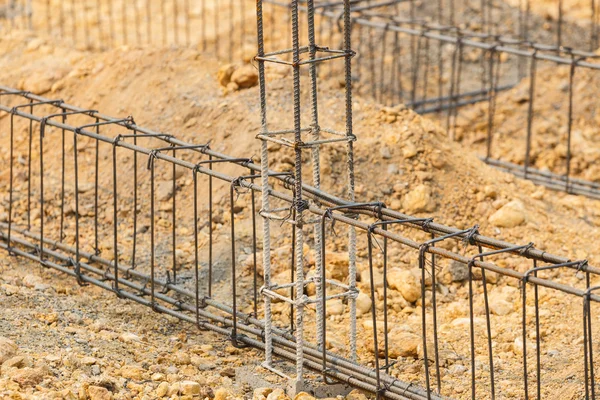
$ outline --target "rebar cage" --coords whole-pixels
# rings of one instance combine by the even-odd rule
[[[571,260],[537,249],[532,243],[512,244],[481,235],[477,227],[458,229],[391,210],[382,202],[362,203],[353,197],[352,90],[392,105],[403,101],[422,112],[443,110],[449,133],[456,136],[459,107],[478,101],[488,103],[486,161],[554,188],[595,196],[596,184],[571,175],[569,154],[564,174],[539,171],[530,158],[535,116],[534,96],[539,62],[568,68],[567,103],[572,104],[576,71],[596,71],[595,54],[565,46],[563,10],[556,29],[561,32],[533,43],[528,28],[530,6],[507,10],[520,16],[517,31],[500,32],[502,17],[491,2],[480,2],[481,27],[475,31],[441,23],[458,24],[460,4],[453,4],[454,15],[441,12],[435,21],[421,21],[415,1],[265,2],[270,11],[230,2],[223,8],[194,10],[187,2],[172,2],[175,17],[172,23],[162,13],[160,32],[151,31],[154,2],[147,7],[121,5],[121,29],[112,2],[98,2],[98,9],[79,2],[70,4],[73,22],[79,13],[94,12],[99,16],[95,35],[93,24],[84,27],[86,46],[108,47],[117,44],[195,44],[227,60],[238,56],[232,40],[224,46],[200,27],[230,22],[244,43],[257,36],[261,110],[261,165],[249,158],[219,154],[207,144],[185,143],[172,135],[139,127],[132,117],[117,118],[1,86],[2,135],[9,137],[9,182],[2,182],[7,219],[0,223],[0,248],[76,278],[81,285],[92,284],[188,322],[224,334],[238,347],[250,346],[265,350],[265,367],[292,379],[299,388],[306,379],[344,382],[392,400],[456,397],[491,398],[507,394],[530,398],[548,397],[564,377],[558,370],[569,365],[577,394],[595,399],[594,337],[597,333],[592,311],[599,298],[593,283],[600,270],[583,260]],[[404,368],[415,361],[395,355],[389,328],[399,323],[398,314],[390,312],[397,292],[389,282],[398,253],[418,267],[418,293],[414,302],[418,326],[418,378],[407,379]],[[525,158],[521,164],[494,159],[494,109],[497,95],[529,76]],[[490,309],[490,292],[498,276],[519,288],[518,330],[515,345],[520,357],[507,361],[494,339],[499,314]],[[283,63],[294,71],[294,126],[274,129],[268,118],[264,65],[271,62]],[[566,317],[584,338],[567,346],[558,367],[544,348],[544,312],[540,298],[552,294],[561,305],[570,304]],[[321,127],[317,98],[319,82],[341,70],[344,76],[346,132]],[[321,191],[318,158],[320,146],[345,145],[349,168],[346,199]],[[35,30],[45,21],[49,33],[59,28],[74,41],[82,40],[76,24],[68,30],[68,1],[40,18],[44,3],[35,2],[27,8],[11,1],[11,9],[31,11],[10,14],[9,22],[19,25],[19,17]],[[467,271],[464,287],[467,317],[452,320],[441,305],[440,268],[454,261]],[[283,235],[294,237],[287,281],[275,283],[269,271],[271,239]],[[344,278],[328,277],[328,243],[336,231],[346,233],[347,270]],[[239,262],[241,242],[235,224],[240,212],[235,202],[249,197],[251,207],[241,208],[252,221],[248,277]],[[297,158],[294,171],[271,171],[267,151],[269,143],[292,147]],[[290,17],[290,46],[267,39],[273,50],[264,48],[268,30],[274,28],[278,12]],[[311,97],[310,126],[302,126],[299,87],[303,69],[307,69]],[[339,344],[332,340],[330,309],[341,302],[345,307],[341,318],[348,339]],[[455,360],[467,360],[470,388],[464,393],[456,390],[465,380],[450,371]],[[229,231],[230,255],[215,254],[214,230]],[[466,50],[474,50],[480,74],[470,81],[464,69]],[[314,250],[316,274],[305,277],[304,242]],[[303,154],[311,154],[312,186],[301,181]],[[213,275],[216,263],[227,263],[231,279],[227,285]],[[589,28],[590,48],[597,42],[596,5],[592,6]],[[371,300],[366,315],[357,316],[356,301],[361,295]],[[365,262],[368,280],[356,284],[356,262]],[[257,35],[243,22],[256,10]],[[178,250],[192,243],[191,259],[181,259]],[[583,277],[578,287],[563,280],[571,273]],[[285,303],[288,312],[273,313],[276,300]],[[357,350],[362,336],[373,354]],[[572,106],[568,110],[568,137],[574,120]],[[436,57],[449,44],[451,58]],[[251,290],[241,290],[240,281],[251,280]],[[289,360],[294,368],[277,365],[276,359]],[[515,74],[503,77],[503,64]],[[262,272],[256,265],[262,247]],[[258,217],[262,217],[262,244],[260,238]],[[409,20],[398,17],[399,12],[410,14]],[[444,80],[442,71],[450,71],[450,80]],[[526,266],[523,272],[506,266]],[[321,376],[306,375],[305,368]],[[314,324],[309,316],[314,304]]]

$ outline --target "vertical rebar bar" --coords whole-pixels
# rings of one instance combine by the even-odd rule
[[[353,55],[351,38],[352,26],[351,17],[350,0],[344,0],[344,12],[343,16],[344,42],[345,60],[344,58],[345,80],[345,127],[347,140],[347,162],[348,184],[347,194],[349,202],[355,202],[355,183],[354,160],[353,141],[355,138],[353,131],[352,76],[352,59]],[[349,260],[349,287],[352,292],[356,292],[356,229],[352,224],[349,228],[348,248]],[[356,314],[356,298],[352,295],[349,300],[350,308],[350,351],[352,360],[356,362],[357,356],[356,337],[357,337]]]
[[[256,5],[257,22],[258,68],[259,75],[261,132],[267,132],[267,110],[266,95],[265,64],[261,57],[265,55],[264,48],[263,15],[263,0],[257,0]],[[269,191],[268,174],[269,168],[267,140],[261,140],[261,174],[262,196],[262,213],[269,213]],[[263,265],[264,287],[269,288],[271,284],[270,231],[270,219],[265,215],[263,215]],[[268,296],[264,296],[265,330],[265,362],[268,368],[272,366],[272,356],[273,352],[272,339],[272,321],[271,298]]]
[[[296,231],[296,287],[297,299],[301,299],[304,285],[304,265],[303,246],[304,242],[303,225],[303,213],[305,206],[303,198],[302,173],[302,151],[300,147],[296,145],[295,152],[294,185],[295,194],[294,201],[294,206],[296,210],[296,218],[294,227]],[[299,145],[302,141],[301,114],[300,59],[299,24],[298,0],[291,0],[292,26],[293,71],[293,94],[294,110],[293,114],[294,126],[294,141]],[[297,343],[301,343],[304,339],[304,328],[303,324],[304,312],[304,304],[299,300],[296,309],[296,330],[295,335]],[[304,369],[303,350],[302,346],[296,346],[296,382],[303,382]]]

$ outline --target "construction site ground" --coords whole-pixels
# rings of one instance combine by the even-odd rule
[[[0,398],[30,399],[63,398],[95,399],[210,398],[221,400],[249,397],[283,400],[282,391],[260,391],[236,381],[236,369],[245,366],[276,386],[283,381],[259,366],[263,356],[258,350],[236,349],[224,338],[120,299],[95,287],[80,287],[77,282],[25,260],[13,257],[0,251],[0,379]],[[600,201],[550,191],[491,168],[478,159],[481,128],[469,124],[469,113],[479,113],[476,105],[459,120],[459,143],[450,142],[438,123],[400,106],[384,107],[367,98],[354,98],[356,144],[357,200],[382,201],[392,208],[417,216],[432,216],[438,222],[464,229],[478,224],[481,233],[519,244],[534,242],[537,248],[577,260],[586,259],[595,266],[600,260],[595,247],[599,237]],[[259,158],[259,141],[255,139],[260,127],[258,87],[243,88],[256,74],[254,66],[239,60],[236,84],[228,84],[222,63],[198,49],[150,49],[125,46],[105,51],[77,50],[53,40],[22,31],[0,38],[0,83],[117,117],[133,115],[137,124],[196,143],[212,142],[214,149],[228,155]],[[544,398],[581,399],[583,364],[576,361],[582,357],[581,304],[557,292],[540,289]],[[440,263],[439,312],[442,337],[443,382],[447,391],[456,398],[469,398],[469,362],[463,350],[452,348],[468,337],[468,303],[465,277],[457,275],[458,265]],[[519,281],[492,277],[489,284],[494,342],[498,359],[497,387],[504,398],[518,398],[522,352]],[[413,274],[412,282],[401,274],[404,283],[390,282],[393,325],[390,338],[397,362],[391,372],[403,380],[423,384],[423,363],[419,348],[420,300],[411,301],[410,291],[420,286]],[[269,112],[283,128],[292,124],[291,77],[287,68],[272,67],[269,71]],[[523,84],[504,94],[497,112],[507,133],[500,148],[516,162],[522,161],[515,152],[523,139],[514,134],[524,121],[512,116],[512,107],[522,107]],[[335,147],[325,147],[321,155],[324,190],[343,196],[344,191],[335,178],[345,174],[345,155]],[[220,257],[217,287],[224,287],[220,296],[227,300],[228,242],[228,212],[221,212],[215,223],[216,253]],[[321,118],[334,128],[343,129],[343,101],[338,80],[331,79],[320,101],[324,111]],[[245,267],[241,286],[250,291],[249,213],[239,212],[237,224],[244,237],[238,257]],[[335,279],[346,281],[343,238],[335,238],[327,245],[333,261],[326,268]],[[413,273],[417,267],[417,251],[396,247],[390,249],[390,267]],[[358,320],[362,363],[371,360],[368,308],[364,308]],[[328,348],[343,348],[348,326],[346,318],[332,313],[328,327],[339,334],[328,342]],[[284,275],[291,238],[282,235],[275,244],[274,269]],[[598,141],[592,121],[580,122],[576,145],[583,149]],[[596,180],[596,150],[588,150],[576,164],[584,177]],[[0,222],[7,221],[8,168],[0,168]],[[271,151],[273,169],[288,171],[293,165],[292,152]],[[359,242],[359,288],[367,292],[365,238]],[[583,275],[572,272],[555,272],[545,276],[583,288]],[[182,244],[181,277],[192,276],[192,245]],[[27,158],[25,124],[17,128],[16,157]],[[547,72],[543,84],[560,91],[568,76]],[[523,272],[532,267],[505,256],[495,260],[498,265]],[[577,107],[594,107],[593,87],[582,88]],[[484,341],[482,296],[476,299],[477,332]],[[536,159],[536,166],[555,166],[564,156],[557,147],[555,159]],[[1,114],[0,142],[8,143],[8,114]],[[287,308],[280,304],[274,310],[282,324],[287,323]],[[8,165],[9,148],[0,145],[0,165]],[[222,195],[214,201],[226,208],[229,193],[221,183]],[[180,213],[190,212],[191,199],[182,194]],[[192,181],[184,177],[177,181],[183,194]],[[480,346],[477,357],[485,364],[485,346]],[[542,106],[539,112],[551,118],[551,107]],[[314,266],[314,253],[306,252],[307,264]],[[562,121],[545,120],[549,130]],[[248,210],[249,204],[242,199],[239,210]],[[59,165],[60,159],[47,159],[48,165]],[[483,380],[489,377],[483,366],[479,371]],[[531,303],[526,311],[529,319],[534,315]],[[19,182],[16,190],[23,189],[27,182]],[[425,233],[410,236],[426,240]],[[233,166],[221,170],[233,173]]]

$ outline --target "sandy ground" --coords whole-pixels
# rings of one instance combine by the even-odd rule
[[[121,301],[109,294],[76,283],[0,252],[0,322],[0,335],[15,342],[18,347],[9,366],[1,368],[0,396],[11,398],[62,398],[104,395],[120,398],[155,398],[162,394],[175,398],[184,392],[182,381],[198,382],[204,397],[240,397],[252,390],[234,385],[231,369],[246,363],[253,365],[263,357],[254,351],[239,353],[222,339],[163,316],[158,317],[143,307]],[[436,221],[466,229],[478,223],[482,233],[519,243],[535,242],[536,248],[597,264],[598,258],[592,251],[598,238],[600,202],[548,191],[485,166],[476,157],[477,147],[448,143],[440,126],[401,107],[387,108],[361,98],[354,99],[356,135],[357,196],[360,201],[384,200],[390,207],[420,216],[436,216]],[[201,144],[211,139],[214,149],[235,156],[252,156],[258,161],[258,143],[254,137],[259,128],[257,88],[228,92],[217,83],[219,64],[195,49],[149,49],[122,47],[101,53],[67,48],[29,34],[19,33],[0,40],[0,83],[118,116],[133,115],[138,124]],[[541,290],[543,334],[542,343],[544,398],[580,398],[582,387],[580,301],[549,290]],[[467,317],[467,291],[465,281],[452,279],[451,264],[441,260],[443,279],[439,291],[442,339],[444,391],[453,397],[468,398]],[[492,318],[498,385],[505,398],[520,398],[520,300],[517,282],[501,278],[489,286],[496,307]],[[396,289],[390,291],[393,345],[398,352],[392,373],[403,379],[423,384],[422,360],[417,347],[403,347],[418,336],[420,316],[418,302]],[[277,128],[291,125],[291,80],[286,70],[275,68],[269,71],[269,113]],[[325,189],[341,195],[345,191],[338,182],[345,174],[344,151],[331,145],[321,153]],[[329,84],[320,99],[322,120],[335,129],[343,129],[343,97],[336,84]],[[416,266],[416,252],[396,245],[390,251],[391,264],[400,270],[413,271]],[[328,265],[328,271],[342,281],[346,281],[343,235],[329,243],[329,251],[338,254],[339,262]],[[487,380],[483,327],[478,325],[478,355],[479,393],[484,393]],[[362,362],[370,363],[368,315],[359,319]],[[275,169],[288,170],[294,165],[290,152],[272,147],[271,158]],[[248,202],[238,217],[243,237],[239,260],[248,258]],[[0,216],[7,211],[8,170],[0,168]],[[360,290],[367,291],[365,237],[359,243]],[[345,315],[330,315],[330,329],[345,338],[347,330]],[[17,158],[26,159],[26,125],[17,127]],[[227,213],[222,214],[215,225],[218,241],[227,247]],[[499,257],[496,264],[522,271],[532,267],[513,257]],[[551,276],[560,282],[583,287],[581,276],[568,272]],[[191,275],[191,246],[183,245],[182,276]],[[291,239],[282,233],[274,245],[277,254],[287,254]],[[189,178],[179,181],[181,205],[189,204]],[[476,314],[480,320],[484,312],[481,285],[477,284]],[[277,305],[276,314],[280,324],[287,324],[287,308]],[[7,142],[7,117],[0,118],[0,139]],[[274,259],[275,273],[284,273],[287,258]],[[227,199],[224,185],[219,185],[217,203],[225,207]],[[103,218],[109,218],[108,195],[102,195]],[[344,350],[346,342],[330,340],[329,348]],[[168,245],[168,225],[159,234],[159,242]],[[518,217],[510,224],[502,223],[507,212]],[[0,158],[7,161],[8,147],[0,146]],[[48,145],[48,165],[57,164]],[[424,241],[426,236],[405,231],[408,236]],[[159,171],[160,180],[167,180],[168,170]],[[102,151],[102,162],[108,162],[108,148]],[[27,183],[19,181],[16,190],[22,192]],[[533,302],[527,308],[528,319],[533,316]],[[233,174],[239,171],[225,166],[222,171]],[[452,244],[449,249],[473,252]],[[465,127],[463,136],[470,137],[472,131]],[[56,169],[47,179],[58,179]],[[101,249],[108,254],[112,250],[108,244]],[[308,267],[315,256],[307,253]],[[131,182],[123,182],[123,189],[131,188]],[[158,213],[166,220],[167,208]],[[148,190],[147,180],[139,187]]]

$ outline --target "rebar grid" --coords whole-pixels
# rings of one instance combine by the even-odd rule
[[[235,218],[231,218],[231,298],[219,301],[209,294],[214,282],[206,273],[213,265],[200,261],[198,223],[206,219],[212,227],[213,214],[197,213],[201,194],[207,189],[210,202],[217,194],[211,180],[223,181],[226,201],[216,208],[233,207],[236,191],[262,192],[262,185],[252,183],[264,166],[254,165],[248,158],[232,158],[211,150],[209,146],[186,143],[168,134],[155,132],[137,126],[132,118],[117,119],[68,105],[59,100],[52,100],[2,87],[0,109],[9,116],[11,160],[8,222],[0,224],[1,246],[11,254],[39,261],[42,266],[55,269],[73,277],[81,284],[91,283],[152,308],[230,337],[234,345],[266,349],[266,309],[257,310],[257,284],[250,293],[236,295],[239,273],[237,264]],[[535,249],[534,244],[514,245],[483,236],[476,227],[460,230],[435,223],[431,218],[415,218],[390,210],[382,203],[355,203],[337,198],[303,183],[303,194],[311,201],[303,212],[320,220],[322,262],[327,260],[326,244],[329,221],[355,227],[368,242],[368,270],[373,274],[373,245],[383,238],[384,261],[390,242],[417,250],[422,279],[420,285],[423,300],[431,290],[430,302],[421,301],[424,375],[424,388],[395,379],[390,359],[387,332],[384,328],[383,366],[375,357],[376,370],[366,367],[364,356],[357,363],[304,338],[299,346],[296,337],[274,321],[271,326],[271,355],[295,362],[298,347],[302,348],[304,367],[320,373],[326,378],[349,383],[386,398],[405,399],[438,398],[444,394],[443,370],[438,357],[440,341],[436,321],[440,317],[436,295],[436,266],[445,259],[460,261],[468,266],[470,346],[467,357],[471,362],[471,398],[499,395],[494,376],[494,350],[490,333],[493,319],[487,306],[486,272],[493,272],[521,282],[523,354],[522,390],[526,395],[535,388],[539,397],[543,388],[538,288],[552,289],[582,301],[584,369],[581,381],[586,398],[594,398],[595,379],[594,374],[591,304],[600,300],[591,281],[600,271],[583,260],[573,261]],[[127,194],[118,182],[128,180],[142,171],[135,166],[124,173],[122,154],[147,156],[145,181],[150,180],[150,200],[141,203],[138,219],[148,215],[152,221],[163,218],[155,207],[154,181],[161,164],[180,167],[193,175],[194,243],[193,286],[171,274],[173,266],[167,259],[177,249],[169,247],[165,254],[144,255],[138,246],[136,255],[126,233],[132,222],[120,216],[124,204],[116,200]],[[474,328],[475,270],[481,273],[488,341],[483,347],[489,355],[490,377],[475,376],[475,353],[483,345]],[[295,179],[291,174],[268,171],[269,177],[283,184],[283,192],[269,187],[267,197],[296,208]],[[44,187],[43,177],[61,175],[62,188],[73,172],[76,187],[93,181],[91,193],[66,198],[64,189]],[[15,143],[25,143],[39,133],[39,165],[20,163],[14,153]],[[554,269],[572,270],[585,275],[585,287],[581,289],[537,275]],[[531,262],[531,269],[523,273],[494,265],[489,259],[506,253]],[[371,307],[374,347],[378,344],[377,318],[383,311],[385,324],[389,324],[388,307],[377,311],[374,300]],[[436,245],[447,240],[455,240],[474,250],[462,255]],[[535,315],[533,323],[525,318],[527,305],[526,289],[533,286]],[[64,154],[65,147],[43,145],[49,141],[61,141],[73,134],[73,155]],[[44,153],[62,158],[62,172],[54,171],[44,163]],[[231,175],[209,168],[223,164],[235,165],[240,175]],[[527,331],[532,327],[538,332],[534,349],[527,350]],[[406,227],[409,234],[420,236],[424,232],[431,236],[430,240],[411,238],[394,229]],[[97,218],[105,204],[110,218],[99,228]],[[19,169],[36,184],[29,188],[17,179]],[[75,144],[86,140],[94,144],[91,156]],[[319,300],[326,315],[329,297],[324,289]],[[115,247],[107,252],[97,246],[107,238]],[[90,121],[74,126],[63,120],[77,117]],[[175,217],[172,227],[183,226],[189,218]],[[98,193],[106,194],[112,203],[98,204]],[[149,239],[153,240],[159,230],[151,221]],[[145,147],[131,141],[154,143],[158,141],[159,146]],[[24,125],[39,128],[39,132],[15,128]],[[432,276],[432,289],[428,291],[425,276]],[[97,174],[109,171],[107,179],[98,181]],[[374,282],[370,279],[371,298],[375,296]],[[241,305],[258,311],[245,314]],[[75,209],[74,214],[65,214],[64,207]],[[527,365],[532,359],[535,366],[534,374]],[[80,233],[91,228],[94,234],[87,236]],[[40,218],[29,218],[37,208]],[[93,169],[92,175],[83,173],[84,168]],[[96,150],[103,155],[96,164]],[[91,209],[89,213],[80,213],[81,208]],[[57,110],[39,115],[45,109]],[[430,383],[430,368],[435,379]],[[151,249],[162,247],[154,242]],[[57,196],[48,196],[49,189]]]
[[[382,11],[375,12],[358,8],[352,15],[352,24],[358,43],[355,83],[358,92],[372,97],[385,105],[405,104],[420,113],[435,113],[446,128],[450,139],[457,140],[457,122],[461,108],[479,103],[488,103],[482,114],[472,121],[473,126],[486,125],[482,160],[493,166],[552,189],[600,199],[599,187],[596,182],[582,177],[584,170],[573,168],[574,160],[583,157],[581,149],[574,149],[572,142],[573,125],[577,119],[590,119],[594,116],[574,112],[574,106],[578,76],[596,74],[600,68],[597,55],[593,52],[552,44],[548,45],[480,30],[476,31],[424,20],[400,17],[397,9],[388,7]],[[536,122],[541,119],[535,100],[538,84],[536,78],[543,70],[539,64],[545,64],[545,71],[553,67],[569,69],[566,89],[561,95],[561,100],[568,106],[556,111],[564,116],[566,137],[555,140],[566,148],[565,160],[549,171],[535,167],[534,154],[542,154],[550,150],[536,148],[533,144],[536,131]],[[496,109],[497,99],[504,92],[517,86],[524,79],[528,79],[528,106],[523,117],[522,134],[516,139],[523,145],[521,161],[498,154],[497,137],[502,138],[502,126],[497,123]],[[325,21],[330,21],[330,30],[337,31],[334,22],[340,17],[336,7],[321,7],[315,11]],[[340,70],[320,71],[325,76],[334,77]],[[277,8],[283,8],[284,4],[275,0],[267,0]],[[450,53],[450,57],[444,57],[443,52]]]
[[[598,45],[598,13],[596,0],[590,0],[589,15],[580,15],[577,23],[568,18],[561,0],[556,0],[556,15],[549,27],[538,28],[544,21],[537,17],[529,0],[522,0],[518,8],[496,1],[441,0],[423,5],[411,0],[351,1],[351,37],[356,38],[358,56],[352,76],[356,91],[387,105],[405,104],[420,113],[436,113],[452,139],[458,138],[456,124],[461,115],[460,108],[478,103],[488,103],[486,114],[472,124],[487,124],[483,159],[491,165],[552,189],[600,199],[598,184],[585,176],[581,167],[573,168],[573,160],[581,157],[580,151],[574,152],[571,139],[574,119],[578,117],[572,103],[578,76],[585,72],[599,69],[594,52]],[[87,48],[107,48],[120,45],[177,45],[194,46],[213,53],[221,60],[233,61],[247,55],[243,45],[255,42],[245,24],[253,7],[244,0],[235,0],[214,4],[205,0],[197,4],[184,0],[172,0],[155,4],[151,0],[130,5],[114,0],[79,2],[60,2],[58,9],[43,1],[30,4],[29,0],[7,0],[7,26],[32,28],[61,36]],[[568,148],[564,161],[549,171],[534,165],[535,155],[541,151],[533,146],[538,112],[533,100],[527,112],[522,138],[523,156],[502,157],[495,152],[501,127],[496,121],[497,97],[526,78],[531,82],[531,94],[536,95],[536,78],[542,63],[570,68],[571,81],[563,99],[569,106],[560,112],[566,116],[567,137],[560,141]],[[343,41],[339,22],[342,1],[316,1],[312,23],[299,24],[299,35],[311,30],[316,42],[332,44]],[[314,76],[328,79],[345,71],[333,63],[314,65],[312,58],[321,61],[345,57],[344,52],[317,45],[310,51],[310,44],[299,48],[299,54],[309,54],[309,59],[299,62],[308,66]],[[269,46],[280,47],[282,40],[275,40],[274,30],[279,20],[290,27],[290,4],[275,0],[265,0],[270,27]],[[316,131],[327,136],[313,140],[320,144],[344,142],[345,138],[318,126]],[[292,61],[279,58],[280,52],[260,54],[258,61],[276,62],[291,65]],[[295,140],[273,135],[269,141],[291,147]],[[299,10],[307,13],[310,1],[299,1]],[[291,54],[291,27],[288,35],[282,35]],[[312,145],[313,160],[319,151]]]

